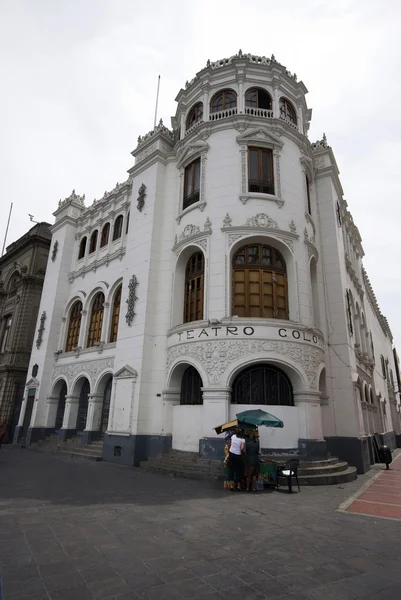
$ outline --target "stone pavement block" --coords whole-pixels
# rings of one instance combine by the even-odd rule
[[[221,591],[230,588],[238,587],[244,584],[241,580],[231,573],[226,573],[222,572],[215,575],[205,576],[203,579],[211,588],[217,591]]]
[[[94,600],[94,596],[92,595],[90,591],[84,588],[74,588],[61,591],[57,591],[50,594],[50,600]],[[40,599],[44,600],[44,598]]]
[[[79,572],[81,577],[85,580],[86,583],[107,581],[118,577],[116,570],[109,566],[101,565],[92,566],[86,567],[85,566],[81,567],[78,564],[77,568]]]
[[[223,569],[217,561],[212,562],[202,559],[197,561],[189,561],[187,565],[186,565],[188,569],[192,571],[195,575],[202,578],[209,575],[213,575],[218,574]]]
[[[223,598],[234,600],[265,600],[272,596],[267,595],[269,592],[266,590],[259,590],[246,585],[243,585],[238,587],[230,589],[225,592],[221,591]]]
[[[158,570],[157,574],[167,583],[177,582],[190,579],[197,579],[197,577],[192,571],[185,567],[181,566],[179,567],[170,569]]]
[[[61,591],[65,589],[73,588],[78,587],[85,587],[85,582],[82,578],[77,571],[75,572],[60,573],[47,576],[43,580],[45,584],[46,588],[49,593],[56,591]]]
[[[368,597],[368,600],[395,600],[401,598],[401,586],[392,586],[386,590],[376,593]]]
[[[102,600],[107,599],[111,596],[116,595],[122,595],[129,594],[131,591],[129,585],[120,577],[117,576],[111,579],[98,581],[93,581],[87,584],[87,587],[90,591],[96,600]]]
[[[163,584],[165,585],[149,588],[141,593],[137,593],[137,597],[141,600],[182,600],[183,596],[179,594],[167,584]]]
[[[148,572],[136,573],[130,574],[132,575],[127,574],[124,578],[131,590],[137,593],[141,593],[150,588],[164,585],[165,581],[154,572],[149,570]]]
[[[16,582],[21,582],[30,579],[40,578],[38,569],[35,563],[28,566],[22,567],[8,567],[0,568],[0,573],[1,579],[3,583]]]
[[[171,586],[176,592],[184,598],[187,599],[197,598],[197,597],[211,593],[218,590],[213,587],[210,583],[208,579],[203,580],[199,578],[193,578],[193,579],[176,582],[172,583]]]
[[[40,565],[39,567],[40,577],[45,578],[53,575],[66,574],[72,574],[77,573],[77,569],[73,562],[68,560],[64,560]]]
[[[38,578],[32,578],[25,580],[21,581],[7,582],[3,582],[3,594],[5,600],[15,600],[21,598],[28,598],[31,596],[43,594],[43,598],[47,598],[47,593],[44,584],[42,580]]]

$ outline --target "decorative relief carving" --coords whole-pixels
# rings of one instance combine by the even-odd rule
[[[200,229],[199,226],[196,226],[192,224],[188,224],[180,235],[176,235],[174,245],[176,245],[182,242],[187,240],[192,237],[200,233]]]
[[[229,234],[228,237],[228,241],[229,247],[237,240],[242,237],[243,237],[243,234],[239,233],[237,234]]]
[[[322,349],[304,344],[271,340],[221,340],[197,343],[181,344],[168,350],[167,363],[167,372],[175,360],[181,357],[185,360],[186,357],[192,357],[200,362],[209,376],[210,383],[217,384],[225,384],[221,379],[228,366],[239,358],[260,353],[266,353],[273,352],[289,358],[302,367],[306,374],[311,387],[316,387],[317,370],[324,358],[324,353]]]
[[[52,262],[54,262],[56,258],[58,250],[58,245],[59,245],[57,240],[56,240],[53,245],[52,253],[51,258]]]
[[[38,350],[39,349],[41,345],[43,338],[43,333],[45,328],[44,325],[46,318],[46,313],[44,310],[43,312],[40,319],[40,325],[38,330],[38,334],[36,342],[36,346]]]
[[[204,231],[207,232],[212,232],[212,225],[211,221],[209,217],[207,217],[207,218],[204,225]]]
[[[54,381],[63,374],[66,378],[70,386],[78,376],[79,374],[84,373],[90,376],[91,380],[91,389],[96,382],[97,378],[102,372],[108,368],[112,371],[114,366],[114,356],[90,361],[83,361],[59,365],[54,367],[52,380]]]
[[[139,212],[141,212],[145,204],[146,191],[146,187],[144,183],[142,183],[138,191],[137,208]]]
[[[280,208],[282,207],[284,203],[281,199],[281,187],[280,166],[280,152],[277,150],[275,150],[274,155],[275,155],[276,169],[276,195],[278,196],[279,200],[278,204]]]
[[[82,206],[84,206],[85,197],[85,193],[83,196],[80,196],[75,193],[75,189],[73,189],[72,192],[69,197],[68,197],[63,200],[60,199],[58,205],[59,208],[64,205],[74,202]]]
[[[228,227],[231,226],[232,222],[232,219],[228,212],[227,211],[225,218],[223,220],[223,225],[224,227]]]
[[[296,233],[296,230],[297,232],[296,226],[293,220],[292,220],[289,225],[290,230],[292,233]]]
[[[200,189],[200,193],[199,200],[201,204],[205,204],[205,181],[206,167],[206,163],[207,157],[206,152],[203,152],[201,156],[201,170]],[[201,211],[203,211],[204,205],[203,208],[201,206]]]
[[[129,326],[131,326],[134,318],[136,314],[134,311],[135,307],[135,303],[138,298],[136,296],[136,288],[138,285],[138,281],[136,275],[133,275],[130,280],[128,285],[129,291],[128,299],[126,301],[128,307],[126,315],[126,321]]]
[[[271,218],[265,213],[260,213],[252,217],[247,219],[246,224],[248,226],[263,228],[278,228],[277,222]]]

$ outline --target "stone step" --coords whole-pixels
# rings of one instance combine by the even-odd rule
[[[327,485],[335,485],[349,482],[353,481],[357,479],[357,469],[354,467],[348,467],[347,469],[336,473],[322,474],[299,476],[300,485],[316,486]]]
[[[59,453],[62,455],[67,456],[71,458],[76,458],[94,461],[102,461],[102,456],[98,453],[93,453],[81,451],[63,450],[62,449]]]
[[[337,462],[337,463],[324,466],[316,466],[305,468],[301,465],[298,471],[299,476],[320,475],[330,474],[339,472],[344,471],[348,468],[348,462]]]

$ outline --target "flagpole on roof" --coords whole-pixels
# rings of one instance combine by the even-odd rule
[[[13,203],[11,203],[9,213],[7,225],[5,233],[4,241],[2,251],[1,256],[3,256],[6,244],[6,243],[8,232],[11,216],[13,205]]]
[[[154,130],[156,126],[157,117],[158,103],[159,96],[160,80],[160,74],[158,77],[157,93],[156,100],[155,112],[154,121]]]

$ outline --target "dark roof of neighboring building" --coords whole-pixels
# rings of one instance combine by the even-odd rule
[[[52,235],[50,229],[51,225],[45,222],[41,222],[36,224],[26,233],[18,239],[10,244],[6,247],[6,251],[0,259],[0,264],[9,260],[12,255],[19,251],[28,244],[36,240],[40,239],[44,242],[50,243]]]

